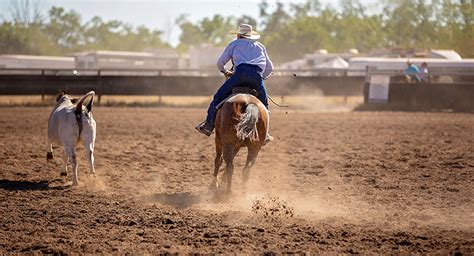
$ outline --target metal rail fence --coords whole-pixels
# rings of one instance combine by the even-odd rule
[[[186,96],[191,95],[212,95],[215,91],[224,81],[223,75],[215,70],[184,69],[165,69],[161,70],[151,69],[106,69],[102,70],[80,69],[0,69],[0,95],[54,95],[61,91],[66,91],[72,94],[81,94],[89,90],[95,90],[99,96],[104,95],[155,95],[159,96],[170,95]],[[315,94],[337,96],[362,96],[362,90],[365,78],[361,76],[348,76],[345,70],[322,69],[308,70],[275,70],[273,76],[265,82],[270,93],[277,95],[296,95]]]

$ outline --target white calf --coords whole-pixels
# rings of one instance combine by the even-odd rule
[[[61,143],[64,147],[65,153],[63,158],[65,165],[61,175],[67,175],[67,165],[69,160],[73,169],[73,185],[78,185],[77,170],[77,164],[75,151],[75,147],[78,141],[82,139],[90,167],[90,173],[95,174],[94,163],[94,158],[93,154],[96,135],[96,123],[93,118],[91,112],[95,91],[90,91],[78,100],[72,98],[68,95],[63,93],[57,97],[57,103],[49,117],[48,124],[48,145],[47,160],[53,159],[52,143]],[[84,107],[84,101],[90,96],[90,102]]]

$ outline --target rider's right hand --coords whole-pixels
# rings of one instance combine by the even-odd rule
[[[227,71],[225,72],[224,73],[225,76],[228,80],[233,74],[233,72],[231,71]]]

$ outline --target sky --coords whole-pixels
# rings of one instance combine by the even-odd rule
[[[63,7],[68,11],[72,9],[80,14],[83,22],[87,21],[95,16],[99,16],[104,20],[119,20],[125,22],[134,26],[143,25],[151,29],[157,29],[163,32],[163,39],[174,46],[178,45],[180,30],[175,24],[176,18],[183,14],[187,14],[189,20],[194,22],[200,20],[205,17],[211,17],[216,14],[239,17],[245,14],[256,18],[260,15],[258,5],[262,0],[242,0],[238,1],[224,0],[119,0],[30,0],[31,1],[40,1],[41,10],[46,14],[49,9],[53,6]],[[10,2],[13,0],[0,0],[0,21],[5,20],[11,20],[10,9]],[[337,1],[333,0],[319,0],[324,5],[331,4],[337,8]],[[307,2],[304,0],[279,0],[285,4]],[[267,0],[271,9],[275,5],[277,0]],[[364,2],[374,2],[374,0],[365,0]]]

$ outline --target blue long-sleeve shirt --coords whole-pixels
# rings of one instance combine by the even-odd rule
[[[414,64],[412,64],[404,70],[404,73],[408,75],[415,74],[416,74],[416,75],[420,73],[419,67]]]
[[[219,71],[223,71],[226,63],[232,58],[235,67],[243,63],[248,64],[255,65],[259,66],[262,70],[261,74],[263,79],[266,79],[271,73],[273,69],[273,64],[268,55],[266,49],[264,45],[254,40],[249,39],[245,38],[242,38],[231,41],[220,57],[217,62],[217,66]]]

